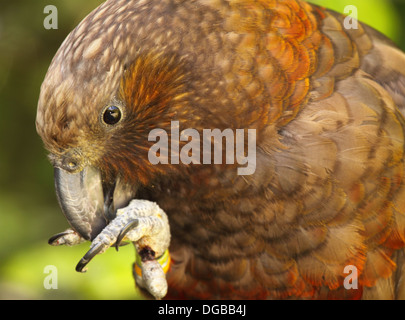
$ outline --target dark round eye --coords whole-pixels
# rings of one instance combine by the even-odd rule
[[[103,115],[103,122],[109,125],[114,125],[118,123],[121,120],[122,116],[121,110],[118,107],[114,106],[108,106],[110,107],[106,108]]]

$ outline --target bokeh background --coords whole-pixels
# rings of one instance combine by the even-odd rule
[[[0,0],[0,299],[138,299],[142,297],[135,291],[131,271],[131,266],[134,259],[134,249],[130,246],[123,247],[118,253],[111,249],[106,253],[95,258],[89,265],[89,271],[85,274],[79,274],[74,271],[75,265],[88,249],[88,243],[72,248],[48,246],[47,239],[53,234],[65,230],[68,226],[57,204],[53,184],[53,171],[47,160],[45,151],[35,129],[36,109],[40,86],[52,57],[68,33],[94,8],[101,4],[102,0],[12,0]],[[394,40],[405,51],[405,0],[313,0],[312,2],[343,12],[346,5],[355,5],[358,9],[359,19],[373,26]],[[52,4],[58,8],[58,30],[46,30],[43,25],[45,6]],[[45,290],[44,283],[48,274],[44,273],[44,268],[49,265],[55,266],[57,270],[57,289]]]

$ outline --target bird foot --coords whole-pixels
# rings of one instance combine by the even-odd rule
[[[167,262],[171,258],[161,260],[168,255],[168,248],[170,241],[170,230],[167,216],[163,210],[155,203],[145,200],[132,200],[128,206],[117,210],[117,216],[94,239],[91,244],[90,249],[79,262],[76,267],[76,271],[81,272],[86,272],[86,266],[95,256],[104,252],[111,246],[115,246],[117,250],[123,241],[130,241],[135,244],[138,255],[136,265],[138,272],[134,272],[136,283],[141,287],[147,290],[157,299],[163,298],[167,292],[167,285],[165,273]],[[49,242],[53,245],[65,244],[70,245],[77,244],[85,240],[78,234],[69,228],[68,230],[52,237]]]

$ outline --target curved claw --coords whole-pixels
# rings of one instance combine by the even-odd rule
[[[139,225],[139,221],[138,219],[134,219],[127,223],[121,230],[117,238],[115,245],[116,251],[120,250],[119,249],[119,247],[123,239],[129,231],[130,231],[134,228],[135,228]]]
[[[79,272],[83,273],[87,271],[88,270],[84,269],[87,264],[98,254],[103,250],[104,246],[105,245],[101,243],[91,248],[79,262],[76,267],[76,271]]]
[[[65,231],[60,233],[59,233],[53,236],[48,240],[48,244],[51,245],[55,245],[55,242],[62,237],[66,236],[67,235],[71,233],[69,231]]]

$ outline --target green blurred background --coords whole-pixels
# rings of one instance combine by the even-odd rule
[[[68,226],[57,205],[53,184],[53,170],[48,162],[41,142],[35,131],[36,107],[40,85],[53,56],[65,37],[80,21],[83,17],[102,2],[101,0],[34,0],[24,0],[10,1],[0,0],[0,179],[0,299],[137,299],[141,297],[135,292],[131,271],[131,265],[134,259],[134,249],[130,246],[123,247],[118,254],[112,249],[91,261],[87,274],[79,274],[74,271],[75,265],[88,249],[88,243],[73,248],[48,246],[47,239],[53,234],[65,230]],[[343,12],[345,5],[355,5],[358,9],[359,19],[373,26],[389,36],[405,50],[405,34],[403,18],[405,18],[405,0],[313,0],[312,2]],[[58,8],[58,30],[46,30],[42,24],[45,18],[44,7],[51,4]],[[44,281],[48,275],[44,273],[44,268],[49,265],[57,267],[58,289],[44,289]]]

